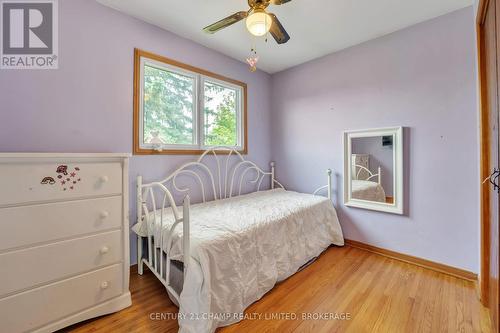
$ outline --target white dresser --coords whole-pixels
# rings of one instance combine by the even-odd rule
[[[5,153],[0,156],[0,332],[16,333],[29,331],[50,332],[87,319],[120,310],[131,305],[129,286],[128,162],[128,154],[39,154]]]

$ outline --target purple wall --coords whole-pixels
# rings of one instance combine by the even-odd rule
[[[479,241],[478,128],[476,92],[474,17],[473,7],[464,9],[273,75],[272,152],[277,164],[277,178],[292,189],[309,191],[325,182],[324,170],[330,167],[336,171],[334,198],[346,238],[362,241],[377,246],[473,271],[478,272]],[[405,126],[406,174],[405,194],[407,199],[406,217],[346,207],[342,203],[342,134],[343,130],[399,126]]]
[[[89,0],[59,1],[59,70],[28,70],[0,71],[0,151],[7,152],[132,152],[133,54],[135,47],[156,53],[248,83],[249,158],[266,169],[270,160],[270,76],[262,72],[250,73],[246,65],[207,48]],[[131,158],[130,173],[130,222],[135,224],[135,178],[138,173],[143,173],[145,181],[154,180],[166,175],[185,161],[194,160],[194,156],[135,156]],[[131,261],[135,261],[136,241],[132,236],[131,249]]]

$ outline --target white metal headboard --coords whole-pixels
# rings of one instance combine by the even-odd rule
[[[271,188],[279,187],[284,188],[275,178],[275,164],[271,161],[271,172],[264,171],[253,162],[244,159],[242,155],[236,150],[224,147],[216,147],[206,151],[199,157],[197,161],[184,164],[163,180],[146,184],[142,184],[142,176],[137,177],[143,190],[156,186],[170,192],[168,185],[173,189],[179,193],[193,191],[192,187],[182,187],[178,185],[178,177],[185,175],[190,176],[195,180],[199,187],[202,201],[206,202],[209,195],[215,200],[230,198],[235,195],[241,195],[242,189],[248,174],[253,171],[255,174],[255,178],[246,182],[256,184],[256,190],[260,191],[265,177],[269,176],[270,180]],[[210,156],[214,157],[216,169],[212,171],[213,167],[207,161]],[[223,152],[226,158],[218,156],[217,152]]]
[[[376,174],[375,175],[372,171],[365,167],[361,165],[355,165],[355,168],[359,170],[357,170],[355,176],[355,180],[360,180],[360,175],[362,171],[364,171],[369,175],[364,179],[361,180],[370,180],[374,178],[378,178],[378,184],[381,184],[382,182],[382,171],[380,165],[378,168],[378,173]]]

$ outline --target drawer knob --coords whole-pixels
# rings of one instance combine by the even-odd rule
[[[109,283],[107,281],[103,281],[100,286],[103,290],[108,288],[109,287]]]
[[[104,183],[108,182],[109,181],[109,177],[107,176],[101,176],[100,179],[101,182]]]
[[[107,218],[109,215],[110,214],[106,211],[102,211],[100,214],[100,217],[103,219]]]
[[[103,255],[109,252],[109,248],[107,246],[103,246],[100,250],[100,253]]]

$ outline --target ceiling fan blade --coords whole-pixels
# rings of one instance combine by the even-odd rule
[[[208,26],[203,29],[206,33],[208,33],[212,34],[222,29],[240,21],[248,16],[248,12],[242,11],[240,11],[217,22]]]
[[[291,1],[292,0],[271,0],[271,3],[274,5],[281,5]]]
[[[289,34],[286,31],[276,16],[275,14],[269,13],[272,19],[272,24],[270,30],[271,35],[272,35],[278,44],[283,44],[287,42],[290,38]]]

